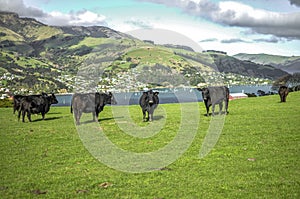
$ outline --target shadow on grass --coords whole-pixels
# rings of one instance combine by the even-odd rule
[[[98,122],[112,120],[116,118],[110,117],[108,118],[100,118],[99,117]]]
[[[113,120],[115,118],[109,117],[111,118],[101,118],[95,121],[93,120],[89,120],[82,122],[79,123],[81,124],[87,124],[97,122],[105,121],[109,120]]]
[[[47,115],[60,114],[62,114],[62,112],[48,112]]]
[[[45,118],[44,121],[48,121],[55,120],[62,118],[63,117],[48,117],[50,118]],[[36,122],[43,121],[43,120],[41,117],[40,119],[32,120],[32,122]]]
[[[164,118],[164,116],[160,115],[156,116],[153,116],[153,120],[160,120]]]
[[[225,112],[225,111],[220,112],[222,113],[218,112],[215,112],[215,113],[214,117],[215,116],[221,115],[228,115],[229,114],[229,110],[227,113],[227,114]],[[213,116],[212,114],[213,113],[208,113],[207,115],[206,113],[202,115],[207,116]]]

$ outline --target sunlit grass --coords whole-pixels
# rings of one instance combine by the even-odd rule
[[[299,158],[300,134],[299,122],[300,118],[300,92],[288,94],[287,103],[279,103],[279,96],[271,96],[234,100],[229,103],[229,114],[225,119],[225,124],[221,136],[213,150],[205,157],[200,159],[199,154],[206,132],[210,124],[211,117],[204,117],[205,109],[203,104],[199,102],[200,117],[199,128],[191,145],[185,153],[173,163],[163,168],[156,168],[154,172],[132,174],[123,172],[110,168],[98,161],[87,151],[79,137],[69,107],[51,107],[50,111],[46,116],[46,120],[42,122],[40,115],[32,117],[33,122],[19,123],[16,115],[12,115],[12,108],[0,108],[0,126],[1,130],[0,149],[1,162],[0,167],[0,190],[1,198],[32,198],[36,195],[47,198],[197,198],[300,198],[300,162]],[[100,114],[98,126],[112,142],[121,148],[140,153],[154,151],[168,144],[176,135],[181,120],[179,104],[161,104],[154,114],[154,120],[151,124],[142,122],[142,114],[139,106],[119,107],[106,106]],[[134,137],[129,135],[116,124],[124,124],[126,129],[127,124],[145,128],[163,124],[162,130],[151,137],[145,138]],[[90,122],[92,118],[91,114],[85,114],[82,121],[86,122],[80,127],[95,125]],[[120,113],[122,108],[127,110],[130,118],[124,117]]]

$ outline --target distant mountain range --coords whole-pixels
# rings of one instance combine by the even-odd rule
[[[239,54],[232,56],[234,57],[241,60],[245,60],[253,62],[258,64],[269,65],[270,65],[278,69],[280,69],[287,72],[292,74],[293,73],[300,72],[300,56],[290,56],[292,57],[286,56],[275,55],[261,54],[249,54],[239,53]]]
[[[28,18],[20,18],[16,13],[0,12],[0,92],[8,90],[12,93],[49,91],[62,92],[73,92],[79,81],[81,86],[87,86],[82,79],[78,78],[78,74],[96,77],[98,82],[94,85],[101,89],[110,89],[115,87],[132,90],[148,86],[158,86],[171,87],[183,85],[188,82],[190,86],[198,86],[212,83],[220,80],[227,84],[249,84],[268,83],[291,72],[297,71],[297,63],[299,63],[299,57],[291,57],[273,56],[263,61],[262,55],[255,58],[242,54],[231,56],[219,51],[194,52],[189,46],[169,45],[157,45],[150,41],[142,41],[131,36],[102,26],[92,26],[88,27],[76,26],[59,27],[46,25],[34,19]],[[183,76],[182,80],[176,76]]]

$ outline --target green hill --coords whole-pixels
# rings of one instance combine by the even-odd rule
[[[83,89],[88,85],[83,78],[92,77],[97,79],[96,86],[100,89],[120,88],[126,84],[127,89],[135,90],[145,86],[158,85],[172,87],[182,85],[194,86],[214,83],[220,81],[237,84],[268,83],[287,73],[273,67],[239,60],[232,57],[215,52],[203,53],[195,52],[189,47],[173,45],[157,45],[152,42],[141,41],[129,35],[101,26],[92,26],[88,27],[78,26],[59,27],[46,25],[33,19],[19,17],[16,13],[0,12],[0,82],[1,90],[9,90],[10,93],[47,92],[53,91],[58,92],[72,92],[79,84]],[[128,78],[133,80],[128,82]]]

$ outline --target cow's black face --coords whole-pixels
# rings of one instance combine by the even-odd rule
[[[145,94],[146,96],[145,100],[147,104],[151,105],[155,103],[155,98],[154,100],[155,96],[156,96],[160,93],[156,92],[154,92],[151,90],[152,91],[144,92],[144,96]]]
[[[57,104],[58,102],[58,101],[55,95],[52,93],[51,97],[50,95],[50,100],[51,104]]]
[[[107,94],[101,94],[102,97],[103,95],[104,104],[110,104],[114,105],[117,104],[117,103],[112,93],[110,92]]]
[[[154,102],[154,98],[153,100],[154,96],[154,93],[152,92],[148,92],[147,96],[147,100],[149,104],[153,104]]]
[[[202,88],[202,96],[203,100],[208,100],[210,96],[209,97],[209,92],[208,88],[204,88],[203,90]]]
[[[108,95],[109,95],[110,104],[114,105],[118,103],[117,102],[114,97],[112,93],[110,91]]]

